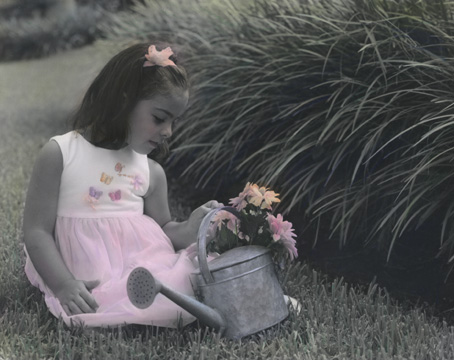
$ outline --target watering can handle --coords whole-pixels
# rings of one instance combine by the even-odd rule
[[[198,259],[200,271],[206,283],[214,283],[214,279],[208,267],[206,248],[209,242],[207,243],[206,237],[210,224],[211,220],[216,213],[223,210],[231,213],[239,218],[240,214],[234,207],[228,206],[225,206],[214,209],[207,213],[201,223],[198,234]]]

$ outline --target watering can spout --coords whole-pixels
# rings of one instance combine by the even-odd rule
[[[144,309],[150,306],[154,300],[155,297],[159,292],[199,319],[204,324],[213,328],[222,334],[225,330],[226,324],[221,314],[214,309],[198,301],[192,297],[178,292],[162,284],[152,276],[152,275],[146,268],[138,267],[132,271],[128,278],[127,289],[129,298],[133,305],[139,308]]]

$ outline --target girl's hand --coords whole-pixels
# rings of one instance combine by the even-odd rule
[[[87,281],[72,279],[63,283],[60,289],[55,294],[62,306],[68,316],[86,313],[95,313],[97,308],[99,307],[94,298],[90,293],[92,289],[99,285],[99,280]]]
[[[188,231],[197,237],[198,231],[201,223],[206,214],[213,209],[224,206],[223,204],[218,202],[215,200],[211,200],[204,204],[199,207],[192,212],[188,220]]]

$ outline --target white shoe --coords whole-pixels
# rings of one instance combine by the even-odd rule
[[[285,295],[284,294],[284,298],[287,306],[289,306],[290,303],[290,305],[296,312],[299,315],[302,309],[301,303],[296,299],[292,297]]]

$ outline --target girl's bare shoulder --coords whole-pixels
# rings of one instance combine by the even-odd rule
[[[61,171],[63,167],[63,156],[60,147],[56,141],[51,140],[44,145],[39,152],[35,163],[35,167],[37,171],[42,170],[50,171],[53,173]]]
[[[162,188],[167,186],[166,174],[161,164],[160,164],[156,161],[152,159],[148,159],[149,169],[149,188],[146,195],[144,196],[146,197],[152,193],[156,189],[162,189]]]
[[[40,154],[42,154],[47,157],[53,158],[62,159],[62,153],[60,147],[60,146],[57,141],[53,140],[50,140],[44,144],[40,151]]]

